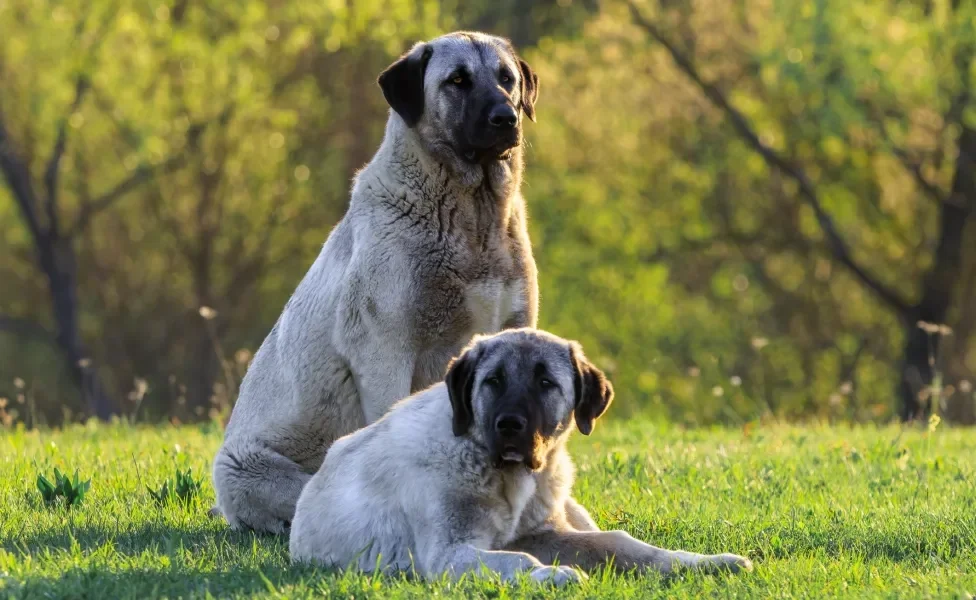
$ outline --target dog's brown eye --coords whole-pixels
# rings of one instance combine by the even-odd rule
[[[544,389],[549,389],[555,387],[555,383],[550,380],[551,379],[546,378],[542,378],[539,382],[540,386]]]
[[[511,81],[511,77],[507,75],[503,74],[501,77],[501,81],[504,83],[507,83]]]
[[[502,381],[501,377],[497,375],[493,375],[485,378],[484,383],[493,387],[498,387],[501,385]]]
[[[456,76],[452,79],[452,83],[456,85],[460,85],[464,83],[464,77],[460,76]]]

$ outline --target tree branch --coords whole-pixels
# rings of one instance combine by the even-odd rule
[[[182,153],[168,159],[162,163],[154,166],[144,165],[139,166],[132,175],[89,203],[83,206],[70,230],[69,236],[73,236],[84,230],[89,224],[92,218],[109,207],[122,197],[158,175],[172,172],[177,170],[185,164],[185,157]]]
[[[71,236],[78,234],[88,226],[92,218],[102,211],[110,207],[122,197],[157,176],[174,172],[186,164],[186,152],[182,152],[154,165],[143,164],[136,168],[132,175],[89,203],[85,204],[81,209],[70,232]],[[233,113],[233,105],[229,105],[211,121],[201,122],[191,124],[186,133],[186,148],[195,148],[203,133],[211,123],[215,122],[224,125]]]
[[[74,99],[67,113],[61,120],[59,124],[57,138],[45,171],[44,180],[46,192],[46,209],[49,234],[56,236],[58,232],[57,200],[58,194],[57,183],[61,161],[66,147],[68,123],[72,114],[77,111],[89,86],[87,77],[81,72],[76,79]]]
[[[875,111],[866,111],[867,120],[872,123],[880,136],[883,144],[900,162],[905,170],[911,174],[922,191],[938,204],[946,201],[946,194],[926,178],[921,169],[921,164],[910,157],[907,151],[896,146],[884,121],[885,115],[879,114]]]
[[[67,112],[59,122],[56,140],[50,157],[45,168],[44,181],[46,192],[45,208],[47,217],[48,235],[53,238],[58,237],[59,233],[57,202],[58,198],[58,179],[61,161],[65,152],[67,140],[67,129],[71,117],[79,108],[87,91],[90,87],[90,81],[86,75],[86,71],[83,67],[76,77],[74,98]],[[87,50],[91,62],[105,37],[103,33],[113,19],[119,7],[115,6],[115,10],[108,11],[99,26],[93,34],[94,41]],[[80,42],[88,20],[87,16],[77,22],[75,29],[75,38]]]
[[[792,165],[772,148],[762,142],[744,115],[734,108],[717,87],[703,80],[692,61],[666,38],[655,25],[645,19],[632,1],[628,3],[634,22],[666,49],[679,69],[695,83],[711,103],[722,110],[737,132],[764,160],[767,164],[785,174],[797,183],[802,197],[812,209],[836,259],[843,264],[880,299],[903,316],[910,311],[910,304],[897,293],[878,280],[855,261],[848,246],[839,233],[832,219],[822,206],[814,185],[802,170]]]
[[[15,153],[13,146],[3,122],[3,113],[0,111],[0,168],[15,200],[20,208],[28,228],[36,243],[40,243],[45,238],[46,234],[38,219],[36,197],[28,168]]]
[[[929,181],[922,172],[921,165],[909,157],[906,151],[891,145],[890,150],[899,160],[903,166],[914,178],[916,182],[925,193],[934,201],[940,203],[946,201],[946,195],[936,186]]]

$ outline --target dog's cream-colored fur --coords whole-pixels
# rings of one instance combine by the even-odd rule
[[[300,497],[290,537],[291,560],[366,571],[414,570],[428,579],[481,572],[481,566],[509,581],[525,571],[534,581],[551,580],[559,585],[585,577],[573,566],[588,570],[611,561],[620,569],[650,569],[666,572],[683,567],[733,570],[752,569],[748,559],[731,554],[707,555],[661,549],[639,541],[623,531],[581,531],[572,525],[571,516],[579,507],[569,499],[575,470],[564,443],[575,426],[587,433],[612,400],[612,388],[600,371],[587,361],[577,345],[544,332],[524,329],[506,331],[491,337],[479,337],[452,367],[446,384],[438,384],[401,402],[379,421],[336,442]],[[536,468],[520,464],[499,466],[491,451],[498,414],[515,405],[520,412],[529,403],[538,411],[532,436]],[[504,392],[487,380],[501,371],[507,384]],[[457,425],[457,410],[470,414],[466,429]],[[552,384],[543,389],[533,384],[541,371]]]

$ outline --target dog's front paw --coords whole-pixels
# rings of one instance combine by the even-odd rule
[[[570,583],[577,583],[587,578],[586,574],[567,566],[559,566],[550,565],[534,567],[530,573],[532,580],[538,583],[551,583],[557,586],[561,586]]]
[[[746,572],[752,572],[753,566],[751,560],[745,557],[733,554],[726,553],[717,555],[710,556],[704,566],[706,566],[713,571],[729,571],[733,573]]]

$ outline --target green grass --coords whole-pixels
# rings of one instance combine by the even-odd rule
[[[465,597],[695,598],[700,597],[967,597],[976,587],[976,432],[941,428],[933,433],[895,428],[785,427],[685,431],[632,421],[599,427],[591,438],[576,436],[571,446],[580,471],[575,491],[603,527],[624,529],[657,545],[706,552],[732,552],[749,555],[757,565],[754,573],[731,577],[688,574],[670,579],[596,573],[582,586],[559,590],[500,585],[491,581],[429,584],[398,577],[367,577],[288,565],[287,541],[229,531],[224,522],[204,515],[214,497],[209,479],[189,505],[176,502],[159,507],[145,487],[156,488],[180,466],[205,475],[221,437],[216,427],[133,428],[124,426],[79,426],[63,432],[0,432],[0,597],[27,598],[268,597],[398,598]],[[92,478],[91,490],[81,506],[70,511],[46,509],[35,487],[36,474],[56,467]]]

